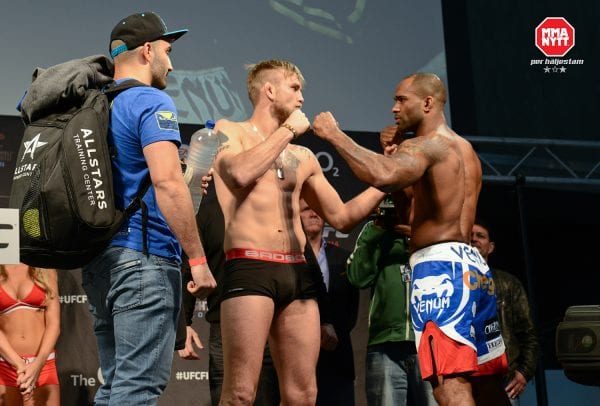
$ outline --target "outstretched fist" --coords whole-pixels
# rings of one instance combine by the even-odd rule
[[[323,139],[327,139],[333,133],[339,130],[339,124],[331,112],[328,111],[320,113],[314,118],[313,123],[313,130],[317,136]]]

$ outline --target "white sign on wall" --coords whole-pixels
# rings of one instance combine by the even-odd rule
[[[18,220],[19,218],[18,209],[14,209],[0,208],[0,264],[16,264],[20,262],[19,247],[19,227]]]

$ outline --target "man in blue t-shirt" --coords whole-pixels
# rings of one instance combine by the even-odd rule
[[[95,395],[95,405],[154,405],[169,381],[181,295],[180,263],[182,247],[189,259],[193,281],[189,288],[197,297],[204,298],[217,285],[208,267],[196,225],[190,192],[183,178],[179,161],[178,148],[181,143],[175,106],[171,98],[162,89],[166,88],[168,74],[172,69],[170,55],[172,43],[188,30],[168,31],[162,19],[153,12],[132,14],[121,20],[111,32],[110,51],[115,67],[114,78],[116,82],[133,79],[148,85],[128,89],[116,96],[112,104],[109,137],[117,152],[113,162],[114,188],[118,207],[127,207],[150,177],[151,185],[143,199],[147,212],[143,215],[141,208],[127,219],[108,247],[83,268],[83,283],[94,319],[94,326],[104,381]]]

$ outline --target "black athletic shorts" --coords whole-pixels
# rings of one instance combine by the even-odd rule
[[[249,295],[267,296],[273,299],[276,307],[283,306],[297,299],[304,299],[317,298],[318,277],[321,277],[320,272],[309,267],[302,254],[295,254],[275,253],[268,251],[260,251],[260,255],[255,257],[243,253],[246,252],[256,253],[256,250],[249,250],[237,249],[228,252],[223,281],[221,301],[234,297]]]

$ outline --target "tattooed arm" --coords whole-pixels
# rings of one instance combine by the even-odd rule
[[[240,123],[224,120],[219,120],[216,125],[215,130],[219,137],[221,145],[215,157],[214,167],[218,174],[229,187],[235,189],[245,188],[252,184],[268,170],[292,138],[292,133],[285,128],[279,128],[263,141],[253,144],[249,141],[243,141],[246,130]]]
[[[313,123],[313,129],[316,134],[333,145],[359,179],[384,191],[389,192],[400,190],[415,183],[436,160],[440,148],[435,146],[436,141],[432,141],[429,137],[417,137],[403,142],[399,145],[396,153],[390,156],[386,156],[376,153],[357,144],[340,129],[331,113],[327,112],[318,114]]]

